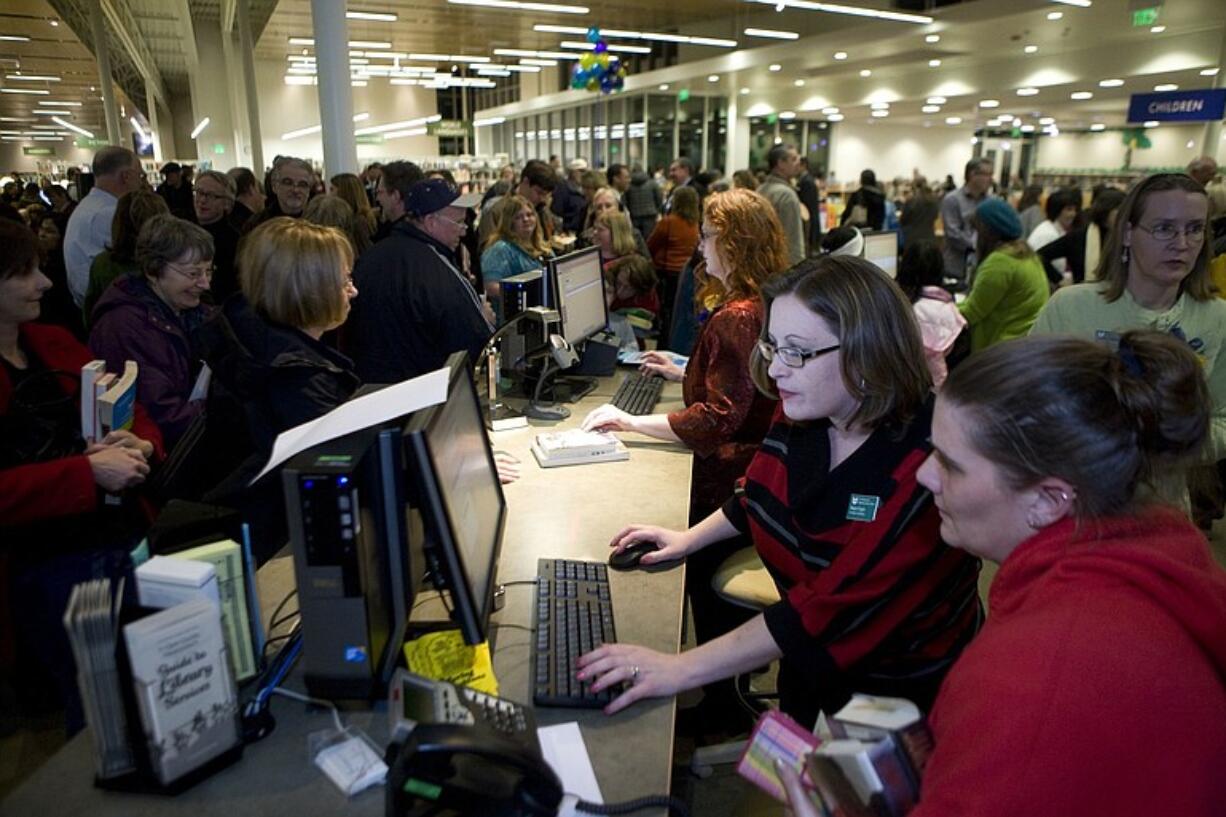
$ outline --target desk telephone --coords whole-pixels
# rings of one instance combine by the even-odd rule
[[[430,813],[516,817],[555,815],[563,795],[561,783],[542,757],[537,743],[535,718],[530,707],[447,682],[434,681],[401,669],[395,675],[389,689],[389,713],[393,742],[388,751],[389,772],[386,790],[386,815],[393,817]]]

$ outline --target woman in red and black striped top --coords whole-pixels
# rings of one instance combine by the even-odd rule
[[[632,645],[607,645],[579,659],[580,677],[598,690],[623,681],[632,685],[605,709],[612,713],[643,697],[669,695],[780,659],[781,708],[803,722],[813,722],[819,708],[833,712],[855,691],[907,697],[927,708],[948,668],[977,631],[982,618],[977,592],[978,559],[941,543],[939,514],[914,475],[927,455],[931,410],[930,385],[918,329],[906,298],[880,270],[858,258],[830,257],[804,262],[763,288],[769,317],[754,359],[755,382],[782,402],[772,426],[734,496],[723,508],[685,532],[633,525],[619,533],[612,543],[618,550],[636,542],[654,542],[659,549],[642,557],[644,565],[676,559],[739,533],[748,533],[779,587],[783,600],[735,631],[680,655],[666,655]]]

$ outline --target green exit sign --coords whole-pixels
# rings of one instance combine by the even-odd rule
[[[690,91],[684,88],[679,91],[678,96],[679,101],[683,102],[687,101],[690,97]]]
[[[48,147],[35,147],[23,146],[23,155],[28,156],[55,156],[55,149]]]
[[[225,154],[225,145],[222,143],[215,143],[213,146],[213,152],[218,155]]]
[[[1132,25],[1135,27],[1147,27],[1155,24],[1159,16],[1160,7],[1148,7],[1139,9],[1133,10],[1132,15]]]

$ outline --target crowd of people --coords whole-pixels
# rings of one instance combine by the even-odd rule
[[[325,179],[307,159],[278,156],[267,170],[200,171],[169,162],[153,191],[132,151],[101,148],[73,198],[58,186],[5,189],[0,224],[0,570],[13,610],[0,610],[0,643],[14,656],[19,695],[57,690],[74,730],[82,725],[69,652],[58,622],[73,582],[130,571],[127,555],[169,498],[233,507],[251,524],[261,560],[285,543],[284,506],[276,473],[251,485],[279,433],[342,405],[365,383],[393,383],[437,369],[456,350],[476,360],[505,317],[501,282],[579,246],[599,247],[612,329],[624,345],[644,350],[642,370],[682,384],[684,406],[670,413],[634,417],[608,404],[589,413],[582,427],[677,441],[694,453],[686,531],[631,524],[611,537],[614,550],[648,543],[644,564],[684,561],[698,645],[672,656],[627,643],[603,646],[578,660],[578,677],[598,690],[623,684],[606,711],[617,712],[638,700],[704,686],[703,732],[740,733],[747,724],[728,679],[778,659],[780,708],[808,726],[859,692],[906,697],[931,713],[936,742],[919,809],[926,813],[1017,813],[981,807],[983,798],[1075,814],[1110,801],[1131,812],[1210,814],[1226,793],[1210,764],[1226,755],[1226,700],[1226,578],[1196,527],[1215,507],[1195,478],[1226,457],[1226,307],[1210,266],[1222,253],[1223,211],[1211,203],[1205,160],[1116,189],[1077,190],[1023,191],[1016,202],[992,193],[991,162],[972,158],[961,186],[935,190],[917,175],[904,193],[865,169],[838,222],[821,231],[822,180],[791,145],[776,145],[760,175],[740,170],[726,179],[679,156],[661,181],[639,168],[534,161],[505,169],[488,191],[463,192],[449,173],[398,160]],[[91,440],[80,433],[77,372],[95,357],[112,370],[139,364],[134,426]],[[757,551],[780,597],[758,615],[730,608],[710,587],[723,561],[749,547]],[[865,259],[866,233],[895,225],[903,236],[895,278]],[[1116,738],[1124,723],[1142,736],[1179,735],[1181,747],[1168,758]],[[1000,563],[987,618],[977,587],[982,558]],[[180,479],[156,479],[167,457],[191,461]],[[798,814],[812,808],[793,775],[786,777]],[[665,350],[690,356],[682,367]]]

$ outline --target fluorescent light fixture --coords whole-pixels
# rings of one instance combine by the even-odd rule
[[[821,108],[821,113],[827,116],[840,113],[840,109],[836,106],[829,106]]]
[[[411,85],[416,85],[420,84],[417,79],[405,78],[393,78],[388,81],[390,85],[406,86]]]
[[[1163,83],[1165,84],[1154,85],[1154,92],[1163,92],[1174,91],[1178,89],[1178,85],[1173,83]]]
[[[1075,100],[1087,100],[1093,98],[1093,93],[1088,91],[1078,91],[1070,94],[1070,99]]]
[[[607,45],[607,52],[619,52],[645,54],[651,53],[651,48],[645,46],[623,45]],[[595,49],[595,43],[583,41],[562,41],[559,47],[575,50],[591,51]]]
[[[36,81],[57,82],[61,81],[61,77],[46,75],[32,75],[10,74],[5,77],[9,80],[20,81]]]
[[[750,93],[750,89],[746,87],[744,87],[739,90],[740,95],[747,95]]]
[[[1202,76],[1216,76],[1219,72],[1219,68],[1215,67],[1201,70],[1199,73]]]
[[[488,63],[492,61],[489,57],[480,56],[458,55],[450,55],[448,61],[477,64]]]
[[[771,72],[778,72],[782,70],[782,64],[775,63],[768,66],[768,70]]]
[[[435,62],[450,61],[450,57],[445,54],[423,53],[410,53],[408,59],[420,61],[431,61]]]
[[[0,35],[0,41],[17,42],[29,42],[30,38],[25,36],[13,35]]]
[[[1023,51],[1026,54],[1034,54],[1038,52],[1038,46],[1033,44],[1024,46]]]
[[[511,72],[502,68],[496,68],[483,66],[476,69],[476,73],[480,76],[490,76],[507,77],[511,76]]]
[[[1150,32],[1156,34],[1160,34],[1166,31],[1166,25],[1156,25],[1150,28]]]
[[[1106,129],[1106,125],[1101,123],[1095,123],[1090,125],[1090,131],[1097,132],[1103,131]]]
[[[427,117],[367,127],[361,129],[355,130],[355,135],[366,135],[396,131],[408,128],[414,128],[434,122],[440,121],[443,117],[439,114],[435,114]]]
[[[348,63],[352,66],[354,65],[363,66],[369,64],[369,60],[365,58],[350,58]]]
[[[129,121],[136,132],[144,138],[148,139],[151,135],[144,130],[135,116],[131,116]]]
[[[14,117],[4,116],[0,116],[0,122],[11,122],[15,123],[22,122],[33,122],[34,120],[28,118]]]
[[[514,49],[494,49],[493,54],[501,56],[513,56],[527,58],[535,58],[555,60],[575,60],[579,59],[579,55],[571,53],[555,51],[545,51]]]
[[[935,44],[939,42],[941,38],[939,34],[929,34],[925,36],[925,42],[929,44]]]
[[[0,92],[12,94],[39,95],[48,95],[51,93],[47,90],[35,89],[9,88],[0,88]]]
[[[843,51],[839,51],[834,53],[833,58],[837,61],[842,61],[847,60],[848,56],[847,52]]]
[[[1144,121],[1143,126],[1145,128],[1154,128],[1158,127],[1160,123],[1154,120]]]
[[[1109,79],[1103,79],[1098,83],[1100,87],[1106,88],[1119,87],[1124,85],[1124,79],[1111,78]]]
[[[1038,120],[1040,125],[1053,125],[1056,121],[1054,117],[1042,117]]]
[[[795,87],[802,87],[806,84],[804,79],[796,79],[793,83]]]
[[[836,113],[827,116],[827,120],[831,122],[836,122],[843,121],[844,115],[840,113]]]
[[[473,127],[481,127],[495,125],[504,123],[506,121],[506,117],[499,116],[483,119],[473,119]]]
[[[712,74],[707,76],[707,81],[713,83],[718,82],[720,79],[719,75],[715,74]]]
[[[999,100],[993,99],[984,99],[978,103],[980,108],[984,108],[988,109],[995,108],[999,107],[1000,104]]]
[[[1040,92],[1038,88],[1032,87],[1025,87],[1017,89],[1016,94],[1019,96],[1032,96],[1036,95]]]
[[[791,120],[795,119],[797,115],[796,115],[795,111],[787,110],[780,112],[778,116],[782,120]]]
[[[392,43],[384,41],[372,41],[352,40],[348,42],[350,48],[370,49],[383,50],[391,49]]]
[[[669,90],[670,86],[669,84],[665,83],[658,85],[658,90],[662,91],[666,91]]]
[[[287,39],[290,45],[307,46],[314,46],[314,39],[306,37],[291,37]]]
[[[529,11],[576,14],[590,14],[590,8],[583,6],[573,6],[549,3],[525,2],[518,0],[447,0],[448,3],[459,5],[485,7],[504,10]]]
[[[1085,8],[1092,6],[1092,0],[1053,0],[1053,2],[1073,6]]]
[[[861,8],[838,4],[819,2],[813,2],[809,0],[747,0],[750,2],[772,6],[778,11],[787,8],[792,8],[830,13],[841,14],[902,22],[922,24],[931,24],[935,20],[928,16],[872,9]]]
[[[374,21],[389,22],[394,22],[398,20],[398,15],[391,13],[384,13],[353,11],[347,11],[345,16],[349,19]]]
[[[921,107],[921,112],[927,114],[940,113],[940,106],[934,105],[926,105]]]
[[[94,133],[64,120],[58,117],[53,117],[52,121],[61,126],[67,129],[87,137],[88,138],[94,138]]]
[[[928,62],[928,66],[933,68],[938,67],[943,63],[940,59],[930,59]]]
[[[601,29],[600,34],[604,37],[619,39],[636,39],[722,47],[735,47],[738,43],[734,40],[658,32],[645,32],[629,30],[611,29]],[[584,35],[588,29],[580,26],[567,26],[548,24],[535,24],[533,29],[539,32]]]
[[[888,110],[891,103],[884,101],[877,101],[870,104],[870,108],[874,110]]]
[[[926,103],[930,105],[942,105],[946,103],[947,99],[942,96],[931,96],[926,99]]]
[[[889,117],[889,110],[874,110],[870,112],[872,117],[880,118]]]
[[[82,103],[75,101],[60,101],[40,100],[38,104],[44,106],[82,107]]]
[[[860,77],[865,78],[871,77],[872,73],[871,69],[862,69],[859,73]]]
[[[743,32],[746,36],[772,39],[791,40],[797,40],[800,36],[798,32],[756,28],[745,28]]]
[[[190,139],[195,139],[206,129],[210,122],[210,118],[206,116],[197,124],[190,134]]]
[[[419,127],[389,132],[384,134],[384,139],[387,140],[405,137],[427,135],[427,128],[423,127]]]
[[[1059,11],[1053,11],[1046,14],[1046,19],[1050,21],[1057,21],[1063,18],[1063,12]]]
[[[35,109],[30,112],[38,115],[63,116],[70,116],[74,113],[57,109]]]
[[[954,125],[958,125],[962,123],[962,118],[960,117],[953,116],[945,118],[945,123],[952,126]]]
[[[548,67],[557,66],[558,60],[533,58],[520,58],[520,66],[527,67],[534,67],[538,69],[541,67]]]

